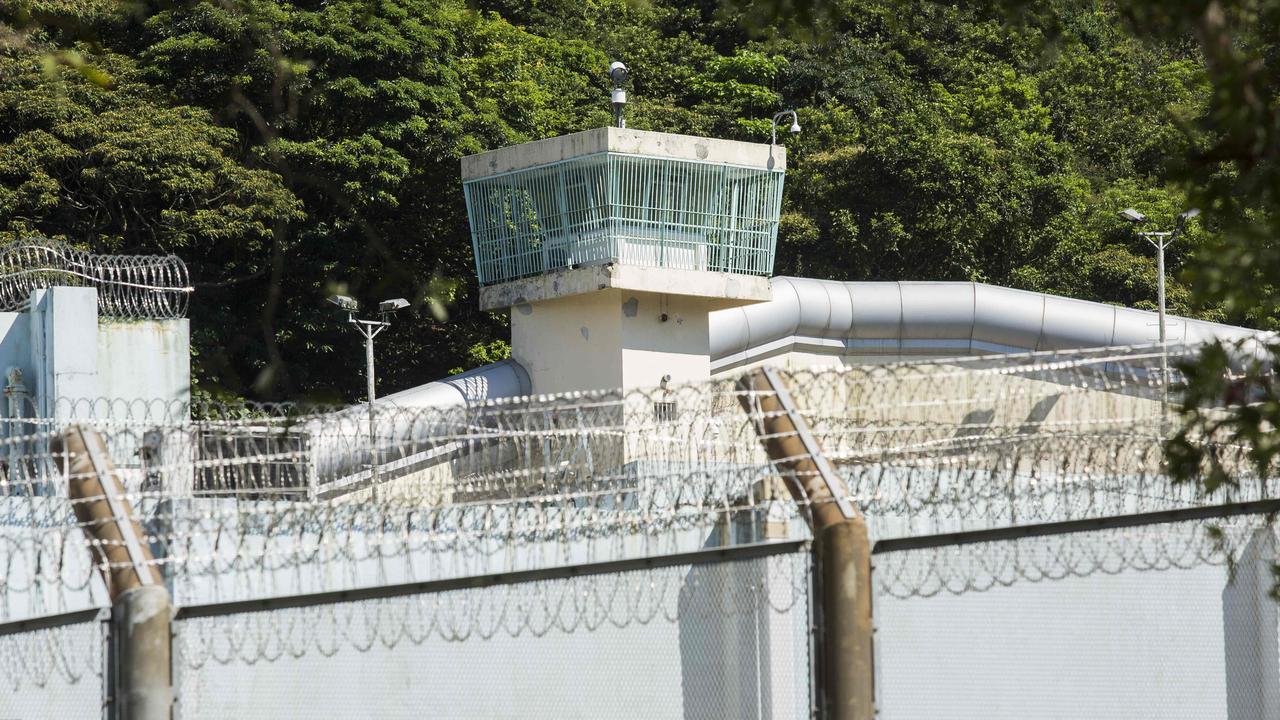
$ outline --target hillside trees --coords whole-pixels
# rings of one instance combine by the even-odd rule
[[[1129,203],[1172,217],[1188,200],[1175,181],[1188,137],[1181,126],[1207,112],[1210,89],[1193,48],[1174,39],[1145,43],[1128,36],[1117,13],[1090,7],[1063,13],[1054,53],[1045,53],[1041,30],[1008,24],[994,11],[926,2],[843,0],[828,33],[759,35],[716,2],[598,0],[517,2],[442,0],[232,0],[217,3],[189,1],[111,10],[89,3],[67,5],[83,22],[59,20],[4,50],[6,106],[21,107],[26,88],[54,82],[84,116],[132,167],[137,218],[113,218],[111,203],[76,191],[102,162],[90,153],[78,162],[93,171],[71,178],[59,144],[20,135],[43,127],[19,114],[0,135],[6,175],[0,222],[9,233],[37,232],[108,250],[173,250],[189,261],[199,285],[193,308],[198,377],[205,387],[261,397],[357,397],[360,347],[322,302],[336,289],[369,301],[409,295],[420,311],[380,338],[379,363],[384,392],[431,380],[456,367],[501,356],[504,318],[478,312],[457,158],[479,150],[607,124],[605,66],[616,57],[633,67],[629,126],[766,142],[772,112],[797,107],[805,132],[786,139],[791,156],[777,271],[842,279],[974,279],[1140,306],[1154,302],[1155,270],[1150,251],[1113,213]],[[70,48],[112,78],[102,85],[69,65],[47,75],[41,61]],[[1211,238],[1197,229],[1173,255],[1173,266]],[[1175,283],[1170,294],[1175,311],[1190,311],[1189,294]],[[137,116],[122,123],[100,109],[110,106]],[[448,319],[427,310],[444,303]]]
[[[279,317],[281,340],[288,348],[286,392],[347,391],[334,366],[357,368],[359,348],[320,303],[333,287],[375,302],[385,296],[408,295],[421,304],[436,277],[467,278],[473,274],[457,164],[458,157],[484,149],[578,129],[603,121],[604,110],[594,99],[603,54],[581,42],[555,41],[528,34],[495,16],[475,14],[456,3],[413,0],[399,2],[184,4],[152,14],[139,27],[121,27],[120,42],[132,42],[152,82],[173,90],[179,100],[211,107],[240,135],[247,161],[274,168],[301,202],[307,219],[287,229],[298,237],[279,285],[291,304]],[[444,374],[466,348],[501,332],[500,321],[478,314],[467,285],[434,285],[448,289],[455,313],[450,323],[425,313],[420,320],[402,323],[384,345],[383,376],[393,387],[422,382]]]
[[[1123,35],[1116,17],[1090,11],[1065,18],[1054,55],[1044,55],[1038,33],[1009,26],[998,16],[926,3],[907,3],[900,23],[886,4],[868,2],[864,12],[841,16],[828,41],[800,44],[791,54],[789,84],[809,108],[792,175],[782,249],[786,261],[802,273],[854,279],[972,279],[1144,307],[1154,307],[1155,268],[1151,253],[1113,213],[1134,202],[1170,219],[1186,201],[1184,192],[1172,184],[1170,162],[1185,145],[1163,143],[1184,136],[1170,107],[1192,116],[1204,106],[1205,86],[1186,53],[1175,46],[1144,46]],[[1193,312],[1186,289],[1173,284],[1170,303],[1175,312]],[[1197,229],[1170,263],[1176,269],[1184,252],[1204,240]],[[1108,105],[1105,96],[1131,99]]]
[[[265,274],[263,259],[279,226],[304,219],[299,201],[272,170],[247,166],[239,162],[237,133],[217,124],[207,109],[174,103],[162,92],[140,80],[135,62],[124,56],[101,52],[94,57],[96,74],[89,76],[63,66],[44,67],[37,50],[0,55],[0,235],[5,241],[46,236],[109,252],[138,253],[173,252],[189,259],[198,257],[197,275],[261,281]],[[234,309],[200,302],[195,313],[196,348],[224,343],[234,353],[235,335],[218,333],[242,308]],[[226,369],[196,356],[197,375],[208,384],[218,383]]]

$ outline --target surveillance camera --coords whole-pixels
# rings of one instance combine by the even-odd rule
[[[333,295],[328,298],[328,301],[339,308],[345,311],[352,312],[358,310],[359,305],[357,301],[353,298],[341,295]]]
[[[609,68],[608,75],[615,85],[622,85],[628,79],[629,71],[626,65],[622,62],[614,61]]]
[[[404,308],[408,307],[410,303],[405,298],[396,298],[381,302],[379,305],[379,313],[392,313]]]
[[[1127,220],[1132,223],[1141,223],[1146,221],[1147,217],[1133,208],[1128,208],[1118,213],[1120,217]]]
[[[801,132],[801,127],[798,122],[798,119],[795,119],[790,127],[790,132],[793,134],[797,134]]]

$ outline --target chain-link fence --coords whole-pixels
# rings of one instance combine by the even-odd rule
[[[98,558],[76,509],[98,499],[66,496],[68,459],[50,451],[50,440],[70,421],[100,430],[156,564],[180,613],[173,647],[179,711],[185,716],[350,715],[792,717],[820,709],[809,627],[808,560],[784,573],[798,553],[692,560],[689,553],[746,551],[762,542],[806,542],[813,506],[782,487],[795,471],[762,448],[760,393],[728,379],[690,386],[532,398],[443,409],[377,407],[371,433],[366,407],[332,411],[290,407],[194,408],[147,404],[79,403],[55,420],[23,418],[0,443],[0,621],[103,605],[111,565]],[[1238,482],[1210,494],[1170,482],[1160,447],[1168,432],[1160,351],[1146,348],[779,373],[853,505],[865,515],[872,539],[888,543],[875,559],[878,700],[883,717],[1175,716],[1244,706],[1268,708],[1274,683],[1251,682],[1257,698],[1227,688],[1249,673],[1269,678],[1266,664],[1228,655],[1223,584],[1269,510],[1222,520],[1168,521],[1009,537],[997,533],[1061,523],[1099,523],[1138,513],[1179,513],[1280,497],[1274,479],[1253,476],[1246,447],[1204,438]],[[1183,685],[1144,705],[1129,696],[1106,703],[1125,682],[1153,688],[1175,675]],[[1076,707],[1062,686],[1033,689],[1065,665],[1075,673]],[[1188,674],[1207,656],[1217,657],[1213,676]],[[986,531],[983,542],[954,540]]]
[[[373,434],[364,408],[335,411],[291,407],[191,408],[159,404],[75,403],[57,420],[26,419],[0,447],[8,472],[0,481],[0,543],[14,559],[0,568],[0,584],[28,589],[38,568],[43,607],[73,609],[90,587],[92,572],[71,503],[62,495],[64,459],[49,453],[48,441],[67,422],[84,422],[101,431],[179,604],[217,602],[690,551],[707,543],[758,539],[766,531],[803,539],[807,509],[780,488],[776,463],[761,448],[756,411],[742,411],[750,396],[731,379],[688,386],[541,397],[450,408],[376,408]],[[1105,351],[782,373],[809,425],[877,538],[1104,516],[1277,496],[1274,480],[1251,478],[1244,448],[1222,446],[1217,457],[1238,472],[1239,484],[1207,497],[1170,482],[1162,467],[1162,392],[1157,351],[1112,349]]]
[[[808,718],[812,707],[809,556],[803,544],[781,543],[657,559],[380,589],[355,600],[327,595],[280,604],[261,603],[184,607],[174,630],[177,707],[179,718],[315,718],[319,717],[436,718]]]
[[[44,617],[39,620],[0,626],[0,718],[20,720],[57,720],[101,717],[108,693],[106,685],[108,625],[97,609]]]
[[[1027,526],[998,533],[972,533],[882,541],[873,555],[877,665],[877,704],[882,718],[1178,718],[1252,720],[1280,717],[1280,675],[1277,671],[1277,601],[1273,598],[1276,531],[1269,517],[1280,505],[1273,502],[1262,507],[1228,506],[1215,512],[1248,514],[1172,521],[1167,517],[1112,518],[1106,523],[1070,523],[1054,526]]]

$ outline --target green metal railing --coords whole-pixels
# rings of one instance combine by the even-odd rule
[[[578,266],[612,262],[630,265],[768,276],[772,274],[784,176],[783,171],[612,153],[598,153],[561,162],[468,181],[464,187],[479,282],[487,285]]]

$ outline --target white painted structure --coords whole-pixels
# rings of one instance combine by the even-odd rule
[[[534,394],[703,381],[711,375],[708,319],[714,310],[769,300],[767,274],[771,268],[785,151],[782,147],[615,128],[598,129],[496,150],[462,159],[462,176],[467,188],[484,310],[511,308],[513,357],[528,373]],[[744,228],[754,222],[754,235]]]
[[[189,321],[185,318],[167,319],[123,319],[99,317],[96,288],[58,286],[32,291],[28,309],[18,312],[0,312],[0,369],[18,368],[29,401],[21,416],[58,419],[102,413],[108,405],[119,409],[133,404],[186,403],[190,397]]]
[[[541,392],[658,385],[663,374],[690,381],[730,376],[763,363],[795,368],[889,362],[918,359],[1150,344],[1156,339],[1156,312],[970,282],[842,282],[778,276],[769,280],[769,301],[750,304],[741,298],[725,301],[726,307],[684,296],[634,292],[618,288],[576,293],[555,300],[512,304],[513,361],[535,378],[540,371],[546,384],[510,381],[512,361],[474,369],[466,375],[472,392],[459,394],[431,383],[402,393],[401,405],[422,406],[429,396],[470,403]],[[1258,352],[1266,336],[1250,329],[1170,315],[1168,319],[1170,345],[1194,344],[1215,339],[1245,342],[1245,353]],[[576,270],[523,283],[529,285],[584,277]]]
[[[602,128],[495,150],[461,160],[484,310],[510,309],[513,360],[528,373],[529,386],[516,389],[537,394],[703,381],[766,362],[794,367],[1153,343],[1159,338],[1156,313],[970,282],[845,282],[772,277],[773,249],[742,244],[742,228],[749,219],[775,231],[787,158],[782,147],[615,128]],[[1192,344],[1217,338],[1239,341],[1257,334],[1243,328],[1175,317],[1168,321],[1170,344]],[[744,200],[763,176],[778,193],[756,192],[754,204]],[[753,262],[741,262],[739,254],[756,251]]]

